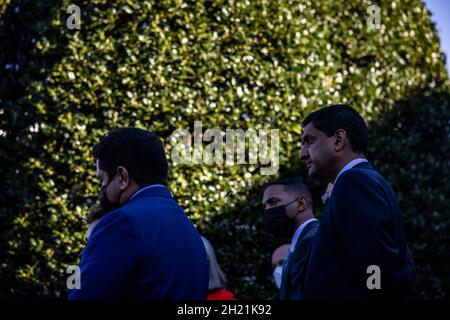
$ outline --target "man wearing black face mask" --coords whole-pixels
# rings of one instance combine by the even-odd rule
[[[119,208],[120,206],[120,202],[112,202],[108,199],[107,194],[107,189],[109,185],[112,180],[105,185],[100,188],[99,201],[101,206],[105,213],[112,211]],[[119,200],[121,195],[120,193],[119,198]]]
[[[313,217],[313,205],[311,195],[308,189],[300,180],[294,179],[286,179],[270,183],[266,188],[263,195],[264,217],[264,221],[267,229],[275,236],[289,238],[291,244],[288,255],[283,266],[280,294],[280,300],[297,300],[301,299],[301,287],[303,282],[304,272],[304,268],[309,251],[311,240],[315,234],[319,226],[319,222]]]
[[[163,147],[159,137],[147,131],[135,128],[120,128],[112,131],[101,140],[93,149],[93,155],[96,160],[96,174],[101,184],[99,199],[102,212],[90,216],[91,220],[96,219],[97,223],[91,227],[88,233],[89,240],[81,255],[80,270],[81,289],[74,289],[70,292],[69,299],[74,300],[108,299],[145,300],[206,300],[208,287],[208,270],[206,252],[200,236],[189,219],[174,199],[167,186],[166,181],[168,166]]]

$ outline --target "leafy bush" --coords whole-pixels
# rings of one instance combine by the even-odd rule
[[[0,224],[0,298],[65,298],[66,266],[78,263],[78,254],[84,245],[85,213],[97,196],[98,184],[94,177],[95,166],[89,150],[110,127],[137,126],[153,131],[163,138],[169,157],[173,143],[169,138],[176,128],[186,128],[192,132],[195,120],[201,120],[204,128],[280,129],[280,176],[307,176],[298,158],[301,119],[314,108],[333,103],[352,103],[372,126],[371,158],[397,190],[420,279],[420,292],[424,298],[448,298],[448,231],[448,211],[445,204],[448,193],[448,78],[435,30],[421,1],[380,1],[381,29],[370,29],[367,24],[369,1],[182,1],[80,0],[76,3],[81,9],[81,30],[69,30],[66,26],[68,1],[29,1],[7,0],[0,4],[0,155],[2,173]],[[262,229],[260,200],[263,184],[277,177],[260,175],[260,165],[182,165],[170,167],[170,189],[200,231],[210,239],[229,278],[229,288],[240,298],[275,298],[275,289],[271,279],[270,253],[281,240],[273,238]],[[305,177],[318,200],[323,187]]]

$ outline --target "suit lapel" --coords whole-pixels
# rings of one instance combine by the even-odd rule
[[[313,222],[308,223],[302,231],[296,243],[296,245],[293,252],[290,252],[287,258],[283,267],[283,274],[282,278],[283,280],[285,274],[290,274],[291,270],[290,264],[289,261],[293,259],[296,259],[296,256],[301,253],[302,248],[300,247],[302,241],[306,234],[316,226],[320,222],[316,221],[311,221]],[[302,257],[302,261],[304,258],[306,257]]]
[[[301,241],[309,232],[311,230],[319,223],[316,219],[315,221],[312,221],[306,225],[302,231],[296,244],[296,246],[295,250],[297,250],[297,248],[299,245]]]
[[[300,236],[296,244],[296,247],[294,251],[298,254],[303,253],[303,255],[301,258],[301,263],[303,266],[303,262],[307,257],[309,253],[309,248],[306,249],[308,250],[302,250],[302,248],[300,246],[302,241],[309,232],[310,231],[318,225],[320,223],[317,221],[312,221],[305,227]]]

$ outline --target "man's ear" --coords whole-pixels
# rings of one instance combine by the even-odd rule
[[[302,212],[306,210],[307,208],[307,201],[306,197],[302,196],[303,197],[300,197],[297,203],[298,203],[297,207],[300,212]]]
[[[342,129],[339,129],[335,132],[334,137],[334,147],[335,151],[340,151],[345,147],[346,141],[346,131]]]
[[[117,169],[117,175],[119,179],[120,186],[120,190],[124,190],[127,189],[127,188],[130,183],[130,177],[128,172],[126,168],[122,166],[119,166]]]

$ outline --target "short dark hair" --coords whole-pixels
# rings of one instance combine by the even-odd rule
[[[99,168],[108,174],[109,179],[112,179],[116,172],[118,166],[122,166],[126,168],[131,178],[141,187],[153,184],[167,184],[168,163],[166,157],[161,140],[158,136],[146,130],[130,127],[112,129],[109,133],[102,137],[101,141],[93,147],[93,156],[99,160]]]
[[[313,206],[313,202],[311,194],[309,190],[306,185],[302,182],[302,180],[295,178],[287,178],[285,179],[281,179],[274,181],[271,182],[266,185],[265,189],[269,187],[270,186],[277,185],[281,185],[283,186],[285,190],[289,190],[292,191],[300,196],[304,196],[307,199],[308,205],[312,210]]]
[[[304,128],[308,123],[313,123],[314,127],[323,132],[329,137],[333,135],[339,129],[345,130],[351,145],[351,149],[355,152],[360,152],[366,155],[368,146],[368,129],[364,120],[355,109],[348,105],[342,104],[333,105],[322,108],[311,113],[303,120],[302,125]]]

